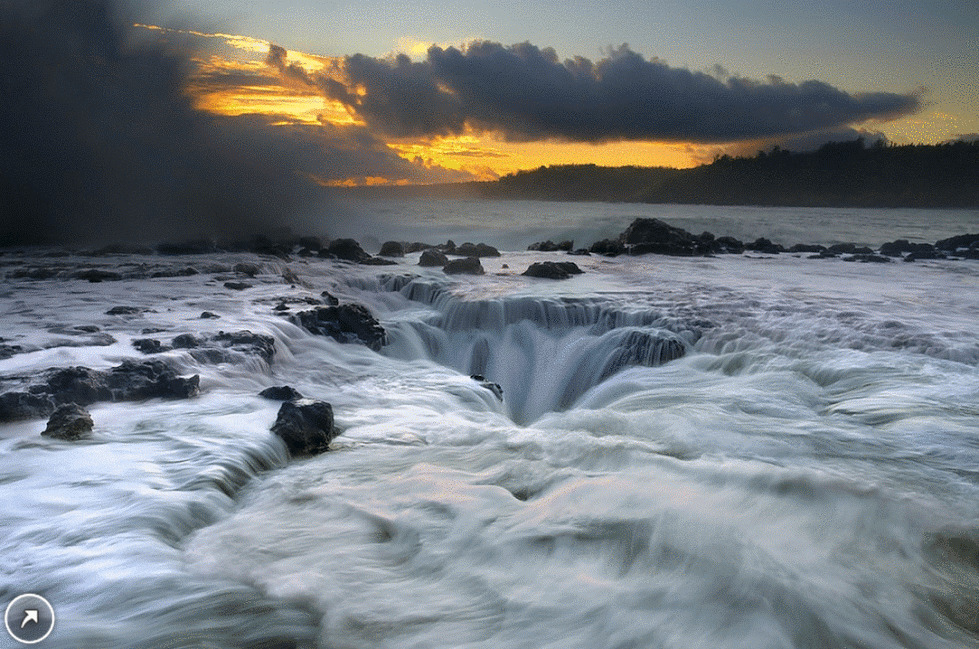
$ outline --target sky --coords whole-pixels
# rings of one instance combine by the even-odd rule
[[[0,243],[58,240],[242,236],[313,208],[323,194],[316,186],[483,181],[543,165],[580,164],[690,167],[724,154],[751,155],[774,146],[801,151],[860,136],[902,144],[974,139],[979,131],[979,4],[972,0],[892,0],[874,3],[790,1],[566,0],[447,3],[434,0],[361,0],[357,4],[306,0],[0,0],[0,222]]]

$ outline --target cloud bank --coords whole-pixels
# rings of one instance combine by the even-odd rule
[[[133,16],[123,16],[119,6],[105,0],[0,0],[0,163],[0,244],[141,240],[146,241],[199,236],[229,238],[244,236],[285,223],[309,198],[314,184],[294,173],[289,147],[270,129],[258,123],[217,117],[194,110],[184,92],[191,51],[157,41],[140,41],[131,27]]]
[[[512,140],[554,139],[592,143],[622,140],[649,140],[712,143],[775,137],[843,127],[872,119],[889,120],[921,109],[918,95],[877,92],[851,94],[820,81],[789,83],[775,77],[760,81],[738,77],[718,78],[709,74],[670,66],[658,59],[647,60],[624,44],[596,62],[580,57],[561,61],[553,50],[524,43],[510,46],[480,40],[460,49],[431,46],[424,61],[415,62],[403,54],[393,59],[355,55],[344,58],[345,84],[329,77],[303,78],[280,57],[270,57],[270,61],[295,79],[317,84],[327,96],[343,103],[373,128],[391,137],[445,136],[462,133],[467,127],[500,133]]]

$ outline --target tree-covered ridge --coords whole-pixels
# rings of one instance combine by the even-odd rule
[[[744,159],[721,155],[710,164],[688,169],[572,165],[547,167],[510,174],[496,182],[472,184],[481,196],[492,198],[523,198],[553,200],[587,200],[674,203],[802,206],[929,207],[979,207],[979,142],[956,142],[933,145],[887,145],[879,142],[869,146],[861,139],[849,142],[829,143],[814,152],[796,153],[776,148]]]

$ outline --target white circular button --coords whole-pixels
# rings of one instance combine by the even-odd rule
[[[34,594],[22,594],[14,599],[7,605],[4,618],[6,629],[12,638],[18,642],[25,644],[36,644],[47,638],[53,630],[55,618],[54,610],[50,603],[44,597]]]

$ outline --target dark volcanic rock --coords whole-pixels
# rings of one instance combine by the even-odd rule
[[[138,314],[146,310],[145,308],[130,306],[115,306],[106,311],[106,315],[133,315]]]
[[[845,262],[877,263],[887,263],[891,262],[891,258],[886,256],[882,256],[871,253],[859,253],[854,255],[845,257],[841,260]]]
[[[377,352],[386,342],[386,332],[366,307],[359,304],[345,304],[337,306],[327,306],[301,312],[290,316],[290,320],[314,334],[329,336],[342,343],[360,343]]]
[[[456,248],[451,252],[447,252],[447,254],[468,257],[499,257],[500,253],[495,247],[482,243],[474,244],[466,242]]]
[[[85,269],[72,272],[71,277],[75,279],[86,280],[95,283],[105,281],[117,281],[122,279],[122,275],[114,271],[107,271],[99,269]]]
[[[382,244],[379,254],[380,256],[393,257],[403,257],[405,254],[405,246],[403,243],[395,241],[389,241]]]
[[[625,248],[618,240],[604,239],[593,243],[590,249],[591,253],[599,254],[612,257],[625,253]]]
[[[968,249],[979,246],[979,233],[975,234],[966,234],[954,236],[949,238],[937,241],[935,247],[940,250],[953,252],[960,249]]]
[[[765,254],[778,254],[785,251],[784,247],[779,244],[775,244],[766,238],[760,237],[753,242],[745,245],[745,249],[748,250]]]
[[[574,275],[581,274],[584,272],[573,262],[563,262],[546,261],[533,263],[523,274],[524,276],[552,279],[567,279]]]
[[[503,389],[499,384],[488,381],[483,375],[475,374],[470,377],[479,383],[480,386],[489,390],[494,394],[499,401],[503,402]]]
[[[261,391],[259,396],[269,400],[288,401],[294,401],[304,398],[299,392],[290,386],[274,386]]]
[[[885,243],[881,245],[879,251],[881,255],[892,257],[899,257],[906,252],[910,252],[910,242],[905,239],[899,239],[894,241]]]
[[[275,352],[275,340],[271,335],[257,334],[246,329],[234,332],[220,332],[209,339],[217,342],[223,347],[251,355],[256,355],[262,358],[267,362],[271,362]]]
[[[76,404],[70,403],[59,407],[52,414],[45,429],[40,435],[68,441],[75,441],[88,436],[92,431],[94,423],[88,411]]]
[[[569,252],[573,250],[574,242],[570,240],[557,243],[547,239],[546,241],[533,243],[528,246],[527,251],[534,251],[549,252],[562,251]]]
[[[239,262],[233,268],[234,272],[245,275],[250,277],[254,277],[260,273],[261,271],[258,265],[246,262]]]
[[[372,257],[363,250],[359,243],[353,239],[345,238],[332,241],[325,250],[327,254],[337,259],[361,263]],[[323,250],[321,250],[319,255],[323,256]]]
[[[238,291],[247,289],[252,288],[253,285],[245,282],[229,281],[224,283],[224,287],[229,289]]]
[[[339,434],[334,425],[332,406],[328,402],[304,400],[299,402],[286,401],[281,405],[271,431],[285,442],[291,456],[314,455],[327,451],[330,442]]]
[[[715,239],[713,243],[716,252],[732,254],[741,254],[745,249],[745,244],[736,238],[729,236],[722,236]]]
[[[434,248],[423,250],[419,260],[419,266],[430,267],[444,267],[449,261],[445,254]]]
[[[85,405],[102,401],[131,401],[152,398],[181,399],[199,395],[199,375],[186,378],[178,376],[174,370],[161,360],[127,361],[106,371],[100,371],[78,366],[58,369],[47,373],[41,382],[29,386],[27,390],[0,394],[0,421],[49,416],[58,406],[70,403]]]
[[[690,256],[706,254],[710,252],[710,242],[702,241],[686,230],[672,226],[658,219],[652,218],[636,218],[620,236],[619,240],[627,249],[630,254],[637,255],[650,253],[677,256]]]
[[[855,243],[839,243],[831,245],[827,248],[827,252],[834,254],[855,254],[857,247]]]
[[[380,257],[368,257],[368,258],[358,263],[365,265],[384,266],[389,265],[397,265],[397,262],[393,260]]]
[[[213,312],[207,311],[203,311],[199,317],[201,319],[218,319],[221,317]]]
[[[163,345],[160,340],[147,338],[145,339],[137,339],[132,341],[133,347],[144,354],[151,354],[164,352],[169,350],[170,347]]]
[[[448,274],[460,274],[479,275],[486,274],[478,258],[474,256],[470,256],[462,259],[458,259],[450,261],[443,267],[443,271]]]
[[[826,250],[826,247],[818,244],[803,244],[799,243],[792,246],[786,251],[790,253],[820,253]]]

